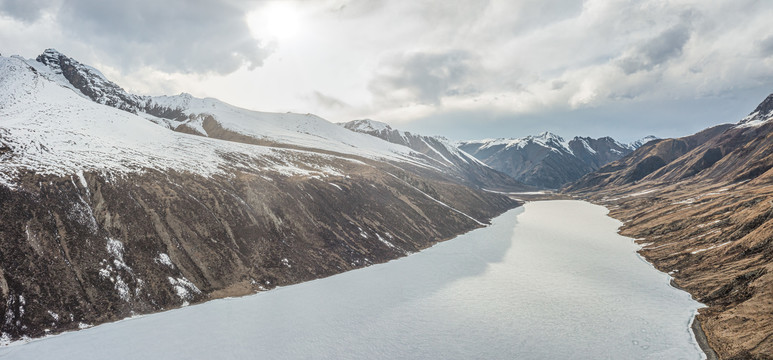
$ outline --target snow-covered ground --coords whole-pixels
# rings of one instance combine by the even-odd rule
[[[313,175],[340,174],[339,170],[323,164],[338,160],[357,161],[353,156],[408,162],[423,166],[427,165],[411,155],[411,149],[362,134],[352,132],[312,115],[262,113],[237,108],[213,99],[199,99],[186,95],[153,98],[157,102],[180,106],[191,112],[212,114],[227,128],[258,138],[263,138],[287,145],[337,152],[344,155],[331,155],[315,151],[307,151],[242,144],[175,132],[137,115],[94,102],[56,78],[55,74],[45,74],[43,68],[34,70],[25,59],[0,57],[0,147],[11,150],[0,153],[0,182],[13,186],[16,174],[24,168],[42,174],[71,175],[86,171],[101,171],[116,174],[154,169],[196,173],[207,176],[223,172],[224,167],[234,166],[259,171],[273,171],[285,175]]]
[[[355,133],[312,114],[280,113],[269,113],[242,109],[212,98],[196,98],[188,94],[172,96],[160,96],[151,98],[153,103],[163,106],[183,110],[187,113],[202,114],[210,114],[226,129],[260,139],[302,147],[326,150],[372,158],[416,162],[416,159],[410,156],[412,150],[404,146],[393,144],[365,134]]]

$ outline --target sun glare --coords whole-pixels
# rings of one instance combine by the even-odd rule
[[[258,39],[264,39],[268,37],[274,38],[280,41],[290,39],[298,35],[301,25],[300,17],[297,9],[291,3],[283,2],[275,2],[267,4],[264,8],[252,12],[247,15],[247,22],[253,36]]]

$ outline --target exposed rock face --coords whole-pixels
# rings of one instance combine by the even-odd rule
[[[122,88],[108,79],[95,68],[82,64],[76,60],[68,57],[54,49],[47,49],[35,59],[50,69],[56,74],[62,74],[67,81],[66,85],[70,85],[94,101],[98,103],[134,113],[144,112],[161,118],[183,120],[187,117],[180,109],[170,108],[155,104],[150,96],[140,96],[128,93]]]
[[[720,125],[691,136],[648,143],[626,157],[582,178],[564,189],[576,195],[586,196],[609,207],[613,216],[625,222],[622,233],[638,239],[644,246],[640,252],[660,270],[671,274],[676,285],[683,288],[709,307],[699,310],[699,319],[711,345],[721,359],[770,359],[773,352],[773,210],[773,123],[770,118],[757,116],[765,112],[772,97],[768,97],[752,114],[737,125]]]
[[[415,150],[429,158],[440,167],[447,168],[448,172],[468,183],[491,190],[516,191],[522,191],[531,189],[531,187],[522,184],[505,174],[493,169],[465,152],[458,149],[444,138],[427,136],[397,130],[384,123],[365,119],[367,120],[356,120],[338,124],[350,130],[371,135],[396,144],[403,145]]]
[[[516,204],[506,198],[473,191],[463,186],[424,180],[404,172],[395,178],[361,164],[348,169],[349,177],[330,177],[324,180],[238,172],[234,178],[207,178],[186,174],[153,172],[112,179],[97,173],[84,173],[85,185],[75,177],[24,175],[20,189],[1,188],[0,260],[3,280],[0,330],[12,339],[78,328],[79,324],[96,324],[137,314],[157,311],[224,296],[236,296],[326,276],[407,255],[480,225],[474,220],[433,200],[437,199],[477,219],[486,220]],[[424,189],[420,192],[411,182]]]
[[[462,150],[471,154],[488,165],[511,176],[517,180],[529,185],[541,188],[559,188],[569,182],[574,181],[586,174],[599,168],[607,163],[621,158],[631,152],[633,148],[628,145],[623,145],[608,137],[594,139],[587,137],[576,137],[568,142],[556,135],[547,132],[540,135],[517,139],[477,140],[460,142],[456,145]]]
[[[147,108],[124,107],[135,97],[121,97],[118,89],[74,75],[63,58],[47,60],[51,68],[17,59],[0,58],[0,294],[0,335],[4,341],[44,335],[226,296],[241,295],[330,275],[403,256],[485,224],[487,220],[519,204],[509,198],[472,187],[404,147],[346,130],[311,115],[258,113],[235,108],[219,102],[183,96],[150,99],[161,108],[179,110],[185,120],[172,120],[195,136],[147,121]],[[76,84],[92,84],[96,99],[75,94],[77,89],[51,77],[58,68]]]

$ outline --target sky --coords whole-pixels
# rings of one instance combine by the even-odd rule
[[[213,97],[238,106],[261,111],[312,113],[334,122],[368,118],[388,123],[396,128],[458,140],[523,136],[549,131],[568,138],[578,136],[611,136],[626,143],[649,135],[672,137],[688,135],[715,124],[736,122],[753,110],[773,89],[773,0],[594,0],[580,1],[558,0],[444,0],[386,1],[317,0],[312,1],[159,0],[0,0],[0,54],[33,58],[50,47],[97,69],[130,92],[146,95],[189,93],[199,97]]]

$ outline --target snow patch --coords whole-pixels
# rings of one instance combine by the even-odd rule
[[[173,269],[175,267],[170,258],[166,253],[159,253],[159,255],[153,260],[155,261],[162,264],[167,266]]]
[[[108,237],[107,242],[107,250],[111,255],[120,260],[123,260],[123,246],[122,242],[119,241]]]
[[[183,300],[183,306],[188,306],[188,301],[193,300],[194,294],[200,294],[201,292],[194,284],[184,277],[172,278],[174,277],[168,277],[168,282],[172,285],[175,292],[180,299]]]
[[[697,225],[698,228],[702,228],[710,226],[718,223],[722,221],[723,220],[717,220],[707,223]]]
[[[129,301],[130,299],[130,291],[129,287],[123,279],[122,279],[120,275],[117,275],[115,279],[114,287],[118,294],[121,299],[125,301]]]
[[[730,241],[726,242],[721,244],[715,245],[705,248],[696,250],[691,252],[691,254],[697,254],[706,251],[722,247],[730,243]]]

